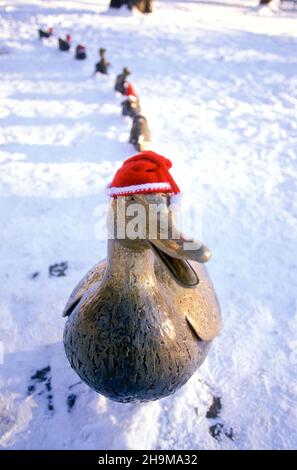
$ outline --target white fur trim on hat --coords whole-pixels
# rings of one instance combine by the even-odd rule
[[[126,195],[132,194],[144,191],[151,192],[149,191],[155,190],[156,192],[164,190],[171,190],[171,186],[170,183],[164,182],[165,183],[160,182],[158,183],[148,183],[123,187],[107,187],[106,191],[109,196]]]

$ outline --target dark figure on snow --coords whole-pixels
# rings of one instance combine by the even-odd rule
[[[105,57],[106,51],[106,49],[100,47],[99,52],[100,61],[95,64],[95,68],[94,75],[97,73],[106,74],[108,74],[108,68],[110,67],[110,63],[106,60],[106,55]]]
[[[128,4],[128,0],[111,0],[110,3],[110,8],[119,8],[123,5]]]
[[[49,27],[47,30],[39,29],[38,30],[39,37],[40,39],[45,38],[50,38],[53,34],[53,27]]]
[[[65,39],[59,38],[58,39],[58,44],[59,50],[64,51],[69,51],[69,50],[71,46],[71,41],[72,39],[70,35],[68,34],[67,34]]]
[[[86,47],[80,44],[78,45],[77,45],[75,53],[75,59],[79,60],[83,60],[86,59],[87,56],[86,51]]]
[[[134,7],[136,7],[140,12],[145,13],[151,13],[153,10],[153,0],[111,0],[110,3],[110,7],[113,8],[119,8],[123,5],[127,5],[127,6],[130,10]]]
[[[122,115],[124,116],[128,116],[132,118],[134,118],[136,115],[141,113],[141,110],[139,100],[137,97],[130,95],[128,98],[121,103],[122,109]]]
[[[125,67],[124,66],[122,73],[117,76],[115,86],[115,90],[120,92],[121,94],[125,95],[126,93],[126,82],[127,78],[130,74],[130,71]]]
[[[128,0],[128,8],[131,9],[134,7],[135,7],[142,13],[152,13],[153,9],[153,0]]]
[[[148,127],[147,120],[144,116],[139,114],[134,117],[132,126],[130,134],[129,143],[131,143],[138,152],[143,151],[149,149],[150,144],[151,140],[150,132]]]

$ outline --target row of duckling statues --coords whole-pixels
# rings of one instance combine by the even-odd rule
[[[125,100],[121,103],[122,109],[122,115],[130,117],[132,120],[132,126],[130,132],[129,143],[131,143],[138,152],[149,148],[151,143],[151,134],[148,126],[147,119],[142,113],[139,98],[132,84],[128,79],[128,77],[131,73],[127,67],[124,67],[121,73],[116,78],[114,89],[125,97]],[[108,74],[108,70],[111,64],[106,57],[106,49],[100,47],[99,52],[100,61],[95,64],[94,76],[97,73]]]
[[[122,115],[130,117],[132,120],[132,128],[131,126],[129,141],[137,151],[142,151],[150,148],[151,142],[151,134],[148,125],[147,118],[142,113],[139,98],[132,84],[127,79],[130,74],[129,68],[128,70],[125,66],[122,73],[117,76],[115,84],[115,90],[125,96],[125,100],[121,103],[122,109]]]
[[[170,160],[146,148],[150,138],[146,120],[142,115],[139,99],[128,78],[130,72],[126,67],[116,79],[115,90],[125,96],[122,106],[122,114],[133,118],[130,141],[140,153],[126,160],[115,174],[107,190],[110,201],[107,220],[108,231],[107,258],[95,264],[74,289],[64,309],[63,316],[67,318],[63,339],[66,355],[72,368],[91,389],[111,399],[122,403],[141,402],[160,399],[173,393],[183,386],[201,365],[207,356],[212,340],[219,334],[221,327],[220,309],[213,285],[204,266],[212,255],[206,246],[183,235],[175,226],[175,213],[174,197],[181,192],[170,172],[172,164]],[[107,74],[110,65],[106,58],[106,49],[99,49],[100,61],[96,64],[94,73]],[[150,218],[155,212],[157,219]]]
[[[221,326],[220,311],[214,288],[203,264],[211,257],[207,247],[179,233],[175,226],[173,197],[179,193],[179,189],[170,172],[171,160],[151,151],[143,151],[125,161],[115,174],[107,189],[110,200],[107,220],[108,228],[107,258],[96,264],[83,278],[73,291],[65,307],[63,315],[67,318],[63,338],[66,355],[72,368],[89,387],[110,399],[123,403],[156,400],[172,394],[185,384],[203,362],[206,357],[213,339],[219,334]],[[156,207],[161,219],[167,221],[167,228],[161,223],[156,224],[156,232],[151,228],[151,215]],[[131,227],[135,221],[135,208],[142,217],[137,217],[137,237]]]
[[[125,100],[121,103],[123,116],[129,116],[132,120],[132,124],[130,132],[129,141],[138,152],[150,148],[151,144],[151,132],[150,132],[147,119],[141,111],[140,101],[134,87],[128,79],[128,77],[131,73],[127,67],[124,67],[121,73],[117,76],[115,84],[115,90],[125,96]],[[106,48],[100,48],[98,52],[99,54],[99,60],[95,65],[93,76],[99,73],[107,76],[111,64],[106,57]],[[71,48],[72,38],[70,34],[67,34],[64,38],[58,37],[58,48],[62,51],[69,51]],[[78,44],[75,49],[75,59],[79,60],[83,60],[87,58],[86,46]],[[53,34],[53,28],[51,27],[45,30],[40,28],[38,31],[40,38],[50,38]]]
[[[58,37],[58,49],[63,52],[67,52],[71,50],[72,44],[72,38],[70,34],[67,34],[63,37]],[[74,54],[75,59],[79,60],[83,60],[87,58],[86,48],[85,46],[81,44],[77,44],[75,48],[75,56]],[[39,28],[38,30],[38,34],[40,39],[48,39],[53,36],[54,32],[54,28],[53,27],[49,27],[46,29]]]

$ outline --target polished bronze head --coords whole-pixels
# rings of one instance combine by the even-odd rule
[[[188,260],[204,263],[208,261],[211,255],[210,251],[205,245],[190,238],[185,237],[179,230],[176,224],[176,220],[175,213],[170,194],[160,193],[152,193],[150,194],[134,194],[130,196],[123,196],[112,199],[110,209],[108,220],[109,228],[109,238],[117,240],[125,246],[138,251],[144,249],[150,248],[159,259],[167,268],[176,281],[187,287],[192,287],[198,284],[199,280],[195,271]]]

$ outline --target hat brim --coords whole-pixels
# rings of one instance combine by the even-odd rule
[[[166,182],[162,182],[158,183],[148,183],[123,187],[112,187],[109,185],[106,189],[106,193],[111,197],[125,196],[129,195],[138,194],[144,194],[162,192],[173,192],[170,184]]]

